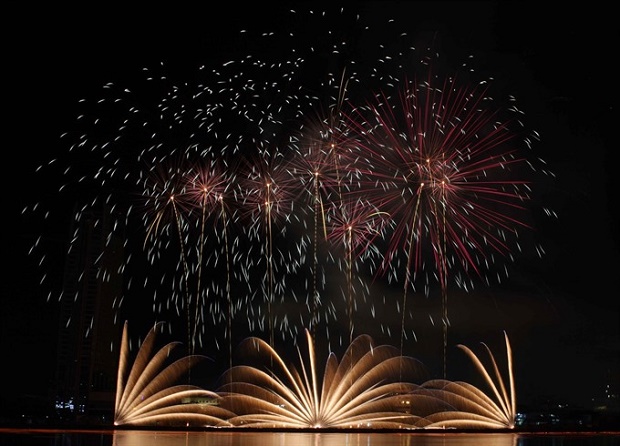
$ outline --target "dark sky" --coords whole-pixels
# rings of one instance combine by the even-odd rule
[[[558,219],[540,220],[536,233],[547,251],[542,260],[522,260],[512,276],[510,291],[479,288],[477,293],[452,299],[456,342],[485,342],[505,329],[512,335],[518,398],[526,402],[549,398],[580,404],[602,394],[604,383],[614,381],[617,387],[620,374],[620,350],[617,275],[620,266],[618,250],[617,188],[611,186],[616,165],[615,142],[617,87],[615,61],[619,33],[610,8],[603,1],[559,8],[541,8],[532,2],[356,2],[362,16],[384,21],[393,16],[416,44],[432,38],[450,58],[474,53],[484,68],[517,96],[530,125],[542,135],[536,148],[556,176],[541,196],[558,215]],[[163,61],[178,74],[197,64],[236,58],[246,50],[235,41],[239,29],[283,29],[286,7],[226,5],[212,9],[141,7],[139,11],[127,11],[127,4],[92,3],[86,8],[25,5],[21,2],[10,2],[3,13],[3,49],[5,163],[4,260],[0,316],[2,349],[10,366],[4,384],[21,392],[44,393],[53,371],[56,331],[55,306],[46,302],[47,290],[38,285],[37,259],[26,254],[44,224],[21,216],[21,209],[51,194],[49,185],[34,173],[36,167],[68,150],[59,137],[76,117],[78,99],[91,96],[106,82],[134,79],[143,66],[154,66]],[[322,11],[321,2],[294,3],[294,9]]]

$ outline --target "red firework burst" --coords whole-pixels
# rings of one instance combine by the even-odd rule
[[[449,270],[456,268],[482,275],[482,265],[492,264],[495,254],[509,257],[519,230],[527,226],[524,202],[528,200],[528,185],[523,168],[530,166],[517,141],[520,133],[513,131],[512,126],[516,121],[500,121],[500,112],[487,95],[486,85],[481,83],[473,87],[460,87],[456,78],[450,78],[435,87],[436,79],[430,76],[424,82],[405,82],[398,96],[398,106],[392,106],[392,98],[385,95],[377,96],[375,103],[357,110],[347,117],[349,126],[357,135],[357,148],[363,156],[366,165],[357,168],[367,176],[360,192],[368,196],[378,208],[388,213],[394,225],[383,265],[387,270],[397,252],[405,252],[407,256],[406,282],[411,283],[412,273],[421,271],[430,253],[434,261],[434,270],[443,289],[447,286]]]

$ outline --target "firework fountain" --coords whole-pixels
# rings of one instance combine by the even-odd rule
[[[299,352],[298,364],[289,363],[261,338],[249,337],[240,346],[245,361],[227,370],[217,391],[205,390],[197,386],[177,384],[179,377],[188,373],[195,363],[206,358],[194,355],[185,357],[165,365],[177,343],[168,343],[151,356],[160,323],[151,328],[129,369],[129,348],[125,323],[120,357],[114,421],[117,426],[225,427],[279,429],[334,429],[433,429],[458,428],[481,429],[510,429],[514,427],[516,406],[511,347],[506,335],[506,377],[502,374],[495,357],[486,345],[489,367],[466,346],[459,345],[477,367],[486,384],[486,390],[466,382],[441,379],[427,380],[428,372],[422,363],[413,358],[400,355],[398,348],[388,345],[376,345],[368,335],[361,335],[354,339],[341,359],[331,352],[323,368],[318,364],[313,337],[306,329],[307,356]]]
[[[76,129],[63,136],[70,143],[66,169],[58,159],[40,168],[66,180],[59,195],[78,191],[84,207],[104,207],[115,222],[107,239],[122,235],[127,253],[118,271],[102,271],[103,276],[122,274],[127,284],[122,295],[112,297],[119,321],[125,319],[122,302],[152,293],[152,322],[167,321],[169,331],[182,332],[187,341],[188,358],[215,346],[215,354],[227,350],[228,401],[258,401],[266,390],[241,396],[234,384],[259,372],[233,366],[233,346],[248,335],[290,381],[277,383],[299,397],[297,411],[310,405],[314,415],[301,418],[312,425],[320,412],[339,405],[303,385],[318,386],[314,361],[309,376],[287,371],[276,349],[276,342],[297,343],[307,328],[310,358],[317,340],[326,339],[329,346],[350,346],[341,364],[330,358],[322,386],[331,386],[331,373],[346,374],[341,368],[346,363],[350,379],[364,367],[358,348],[379,352],[356,326],[357,316],[374,318],[381,301],[399,318],[399,326],[391,326],[393,319],[376,321],[383,334],[399,333],[400,353],[390,352],[401,373],[406,370],[405,342],[417,338],[409,297],[416,293],[431,298],[437,284],[441,293],[444,377],[449,323],[448,292],[452,286],[469,292],[478,280],[487,285],[504,279],[517,251],[526,248],[519,234],[530,229],[528,204],[535,175],[549,174],[530,148],[538,135],[525,130],[521,112],[511,98],[492,98],[493,80],[475,80],[468,68],[446,73],[436,52],[411,47],[408,36],[390,25],[375,34],[355,18],[353,43],[334,31],[307,44],[294,33],[242,33],[248,56],[197,69],[191,79],[173,79],[162,65],[144,70],[145,78],[134,85],[105,84],[102,98],[86,101]],[[324,15],[291,13],[291,22],[324,30]],[[419,399],[434,393],[429,385],[403,390],[412,384],[401,375],[394,385]],[[253,412],[240,416],[235,402],[226,421],[268,422]],[[377,59],[358,61],[354,47],[381,35],[389,45],[378,41],[359,52]],[[501,415],[515,413],[507,398],[500,391]],[[37,213],[45,207],[38,203],[26,210]],[[403,293],[398,299],[391,290],[395,283]],[[369,396],[365,388],[351,399]],[[117,411],[129,404],[117,400]],[[260,383],[273,389],[275,380]],[[293,419],[288,407],[281,415]],[[351,422],[351,415],[335,417]],[[32,252],[41,252],[37,241]]]

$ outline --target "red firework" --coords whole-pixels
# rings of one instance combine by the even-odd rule
[[[478,276],[483,276],[483,268],[494,263],[496,257],[509,257],[519,230],[527,226],[522,218],[526,209],[523,204],[528,198],[528,181],[524,180],[522,168],[530,166],[526,158],[521,155],[516,132],[511,129],[516,120],[501,121],[501,114],[489,97],[486,83],[461,87],[455,77],[440,82],[430,74],[423,82],[404,82],[394,104],[393,98],[384,94],[377,95],[374,102],[347,115],[348,127],[357,135],[356,146],[364,163],[356,168],[366,177],[360,191],[371,199],[376,207],[390,215],[393,227],[380,272],[388,270],[395,276],[400,262],[393,259],[404,252],[405,264],[402,307],[401,350],[404,341],[407,294],[418,278],[426,273],[425,260],[433,259],[432,275],[436,276],[441,289],[444,342],[444,372],[445,376],[448,317],[447,306],[447,287],[453,270],[458,269],[468,275],[473,271]]]
[[[434,86],[435,79],[430,76],[423,82],[406,82],[398,97],[398,106],[392,106],[390,97],[383,95],[377,97],[376,103],[357,110],[348,117],[348,126],[358,135],[356,143],[365,164],[356,168],[367,176],[359,192],[370,198],[377,208],[388,213],[394,225],[382,268],[387,270],[398,251],[407,254],[406,287],[412,282],[411,274],[422,270],[428,254],[432,253],[435,271],[442,288],[447,287],[449,270],[460,267],[465,271],[483,275],[482,265],[492,264],[495,255],[509,256],[513,247],[510,243],[522,228],[527,227],[524,202],[528,200],[528,181],[524,179],[523,168],[530,166],[515,138],[520,134],[511,129],[512,121],[500,122],[500,112],[488,97],[484,83],[472,87],[460,87],[456,78],[447,79],[438,87]]]

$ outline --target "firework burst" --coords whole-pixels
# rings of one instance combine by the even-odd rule
[[[105,209],[106,220],[91,225],[102,230],[101,256],[118,240],[124,245],[118,265],[102,264],[99,256],[84,269],[96,269],[99,276],[124,282],[118,293],[109,297],[120,321],[129,303],[140,318],[169,321],[170,331],[180,325],[187,334],[189,352],[227,343],[229,359],[237,336],[267,332],[272,348],[277,334],[296,342],[301,329],[324,329],[328,341],[330,325],[354,340],[355,319],[364,309],[374,317],[377,302],[395,303],[403,348],[409,311],[408,294],[421,291],[428,297],[435,283],[441,287],[444,331],[448,325],[447,289],[453,285],[469,291],[478,277],[490,285],[492,272],[505,277],[501,264],[521,249],[520,232],[530,229],[527,217],[533,166],[526,146],[534,140],[520,128],[520,112],[512,103],[505,110],[490,98],[490,85],[455,76],[444,78],[428,70],[428,60],[409,44],[411,39],[391,24],[377,32],[341,11],[334,17],[338,27],[308,43],[306,29],[325,29],[328,14],[290,14],[294,32],[241,33],[239,38],[249,51],[241,57],[200,67],[186,77],[170,76],[164,64],[144,70],[144,78],[131,85],[105,84],[101,97],[84,101],[76,130],[65,135],[70,150],[66,157],[45,166],[63,180],[59,196],[68,201],[77,192],[76,233],[69,242],[69,253],[79,250],[77,231],[87,223],[88,209]],[[396,282],[402,286],[403,301],[369,292],[369,283],[388,277],[383,292]],[[342,306],[327,283],[333,276],[343,277]],[[87,289],[85,271],[76,275],[75,289]],[[144,296],[152,300],[152,311],[144,310]],[[506,119],[505,111],[514,111],[517,119]],[[38,213],[45,207],[37,204],[31,208]],[[44,208],[44,221],[52,218]],[[380,34],[388,44],[375,40]]]
[[[474,286],[464,280],[474,275],[489,281],[484,275],[499,259],[511,259],[521,230],[528,229],[530,191],[531,163],[524,148],[529,139],[521,140],[522,130],[511,128],[521,123],[516,119],[502,120],[502,111],[489,96],[486,81],[470,87],[454,77],[443,80],[431,72],[427,78],[411,81],[403,80],[396,96],[379,93],[367,106],[358,108],[348,117],[348,127],[358,135],[355,143],[365,163],[357,169],[364,173],[367,190],[363,186],[359,192],[375,191],[369,195],[377,208],[389,214],[393,224],[393,230],[387,238],[387,246],[381,269],[403,285],[401,345],[404,337],[407,294],[422,279],[427,296],[432,282],[438,282],[442,292],[444,337],[448,326],[447,289],[452,277],[459,287]],[[404,257],[404,271],[394,259],[401,253]]]

